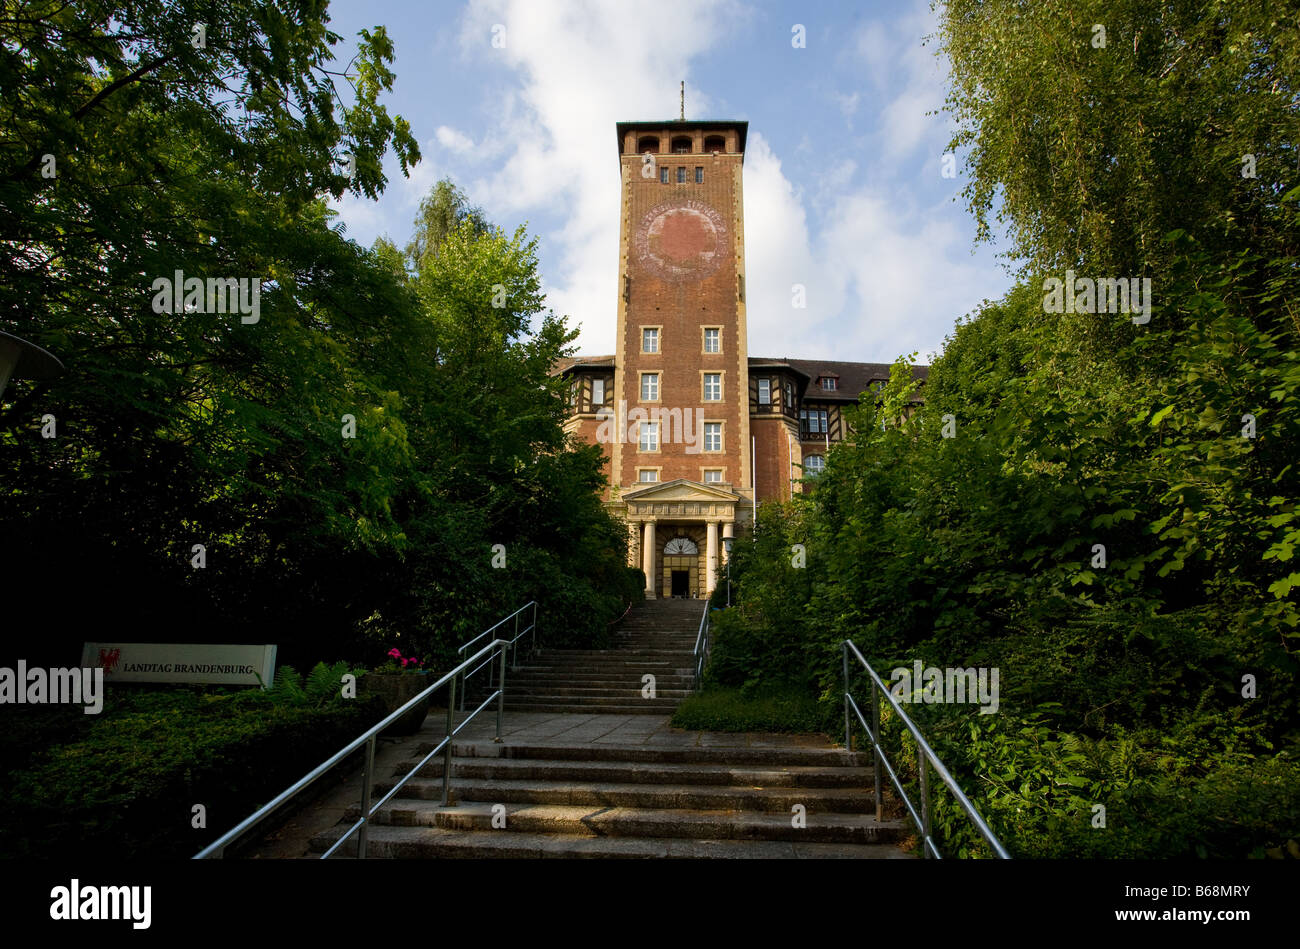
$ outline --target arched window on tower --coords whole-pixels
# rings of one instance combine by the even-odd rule
[[[643,136],[638,139],[637,146],[637,154],[643,154],[648,151],[654,154],[658,154],[660,149],[658,136]]]
[[[674,154],[688,154],[692,152],[693,146],[692,139],[688,136],[677,136],[672,138],[671,143],[671,149]]]
[[[726,152],[726,146],[725,138],[719,135],[713,135],[705,138],[704,143],[704,152]]]

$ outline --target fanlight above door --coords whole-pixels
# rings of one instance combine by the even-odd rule
[[[680,537],[669,540],[664,549],[664,555],[698,555],[698,546],[688,538]]]

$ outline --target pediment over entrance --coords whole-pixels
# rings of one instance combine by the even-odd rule
[[[673,481],[650,485],[623,493],[622,498],[628,502],[711,501],[735,502],[741,500],[739,495],[716,487],[684,479],[678,479]]]
[[[621,499],[626,505],[628,520],[719,521],[734,521],[737,502],[743,500],[740,496],[724,489],[684,479],[680,479],[659,484],[649,485],[624,494]]]

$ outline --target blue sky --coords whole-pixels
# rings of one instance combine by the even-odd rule
[[[351,238],[367,245],[382,234],[404,244],[420,198],[438,178],[449,176],[509,234],[521,223],[539,240],[541,271],[548,305],[580,330],[580,353],[613,353],[617,295],[619,171],[614,122],[677,117],[679,81],[686,80],[686,118],[749,121],[744,180],[749,350],[752,355],[884,361],[915,351],[927,363],[958,318],[1011,287],[996,246],[973,247],[974,223],[959,195],[964,179],[940,174],[952,123],[942,110],[947,66],[922,39],[936,24],[927,0],[798,3],[731,0],[473,0],[457,3],[434,0],[338,0],[330,5],[331,27],[350,48],[358,30],[384,24],[396,45],[395,85],[385,104],[410,122],[424,157],[407,180],[390,160],[388,188],[379,202],[348,197],[336,206]],[[806,287],[806,309],[793,308],[791,287]],[[804,49],[791,45],[796,23],[807,31]]]

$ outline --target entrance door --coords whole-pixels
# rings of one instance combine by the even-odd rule
[[[671,573],[671,596],[675,598],[680,597],[685,598],[689,596],[689,571],[685,570],[673,570]]]

